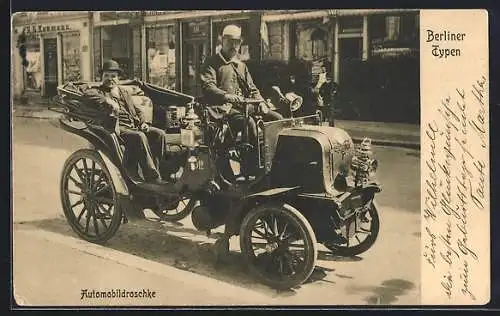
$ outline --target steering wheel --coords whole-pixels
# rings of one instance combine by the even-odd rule
[[[266,101],[262,99],[248,98],[242,98],[241,102],[239,103],[252,104],[259,104],[263,102],[265,102]]]
[[[250,98],[240,97],[238,100],[231,102],[239,105],[243,105],[244,109],[245,108],[249,105],[257,105],[263,102],[265,102],[265,100],[263,99]]]
[[[265,104],[265,100],[263,99],[249,98],[245,98],[243,97],[241,98],[235,102],[233,102],[243,106],[243,110],[244,109],[246,113],[246,111],[249,105],[255,106],[260,104],[264,102]]]

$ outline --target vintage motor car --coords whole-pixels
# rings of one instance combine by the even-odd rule
[[[369,139],[365,139],[356,147],[347,132],[339,128],[327,126],[322,123],[321,113],[294,117],[302,102],[301,96],[291,93],[283,94],[278,86],[272,87],[281,103],[276,105],[287,116],[279,121],[264,122],[258,114],[253,117],[257,122],[259,137],[256,145],[246,142],[246,134],[229,137],[230,130],[225,116],[214,112],[191,96],[135,80],[119,82],[121,86],[140,91],[152,102],[137,104],[147,109],[152,124],[169,132],[170,143],[169,155],[159,166],[164,179],[170,182],[160,189],[150,186],[141,179],[131,177],[122,162],[124,145],[113,130],[113,117],[105,117],[82,100],[82,92],[97,83],[75,82],[58,87],[59,95],[55,101],[63,107],[64,118],[60,119],[60,128],[87,139],[92,146],[75,151],[67,160],[62,171],[60,186],[61,201],[68,223],[81,238],[90,242],[103,243],[112,238],[122,223],[134,218],[142,218],[144,208],[152,209],[161,220],[178,221],[190,215],[196,229],[209,233],[217,227],[224,226],[224,233],[215,244],[215,252],[221,260],[229,250],[229,237],[239,236],[241,251],[250,269],[264,284],[279,289],[293,288],[306,281],[314,270],[319,244],[323,244],[336,254],[346,256],[358,255],[369,249],[376,242],[380,223],[374,195],[381,190],[374,177],[377,165]],[[229,178],[220,171],[220,159],[229,159],[232,165],[242,167],[239,176]],[[248,109],[263,100],[242,99],[241,103],[248,121]],[[246,172],[246,165],[253,164],[252,174]]]

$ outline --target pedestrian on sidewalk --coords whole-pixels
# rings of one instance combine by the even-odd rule
[[[318,80],[315,86],[311,89],[313,95],[315,99],[316,105],[322,112],[324,122],[327,122],[329,126],[334,126],[335,106],[336,97],[338,85],[333,80],[330,73],[327,70],[323,65],[322,70],[319,74]]]

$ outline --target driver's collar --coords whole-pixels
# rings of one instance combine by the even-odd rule
[[[100,85],[101,90],[108,92],[112,90],[114,88],[118,88],[119,90],[119,85],[115,85],[111,87],[108,86],[102,83]]]
[[[238,60],[236,55],[232,58],[229,60],[227,60],[221,52],[219,52],[217,53],[219,57],[225,64],[229,64],[232,63],[236,64],[240,61]]]
[[[103,91],[107,92],[111,91],[111,87],[108,86],[102,83],[99,86],[99,88]]]

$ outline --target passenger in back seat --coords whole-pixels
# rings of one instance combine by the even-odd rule
[[[123,72],[116,61],[112,60],[108,60],[103,63],[102,72],[102,84],[97,87],[89,89],[84,92],[84,98],[89,102],[93,102],[96,104],[108,114],[115,114],[118,118],[116,133],[125,141],[124,165],[133,177],[139,177],[137,169],[137,163],[141,166],[146,182],[156,184],[164,184],[157,166],[161,160],[165,158],[167,146],[166,133],[161,129],[150,126],[146,121],[144,115],[136,110],[131,96],[126,90],[117,86],[119,74]]]

